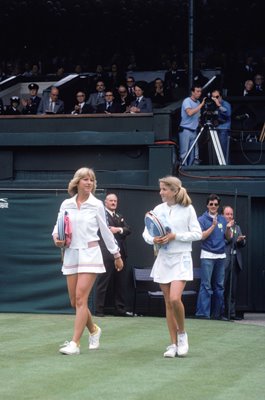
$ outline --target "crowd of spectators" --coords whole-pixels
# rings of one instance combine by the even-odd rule
[[[133,76],[133,71],[126,70],[117,62],[113,62],[109,67],[99,64],[95,65],[94,70],[90,72],[90,86],[81,93],[75,93],[76,101],[71,110],[59,109],[60,113],[68,113],[77,114],[78,110],[83,113],[91,113],[108,112],[114,113],[119,112],[139,112],[132,109],[133,103],[136,99],[135,87],[136,83]],[[67,68],[62,62],[64,61],[57,56],[55,65],[56,69],[54,74],[48,74],[44,77],[42,62],[31,63],[26,61],[23,66],[19,64],[2,63],[0,70],[0,81],[4,80],[11,76],[19,75],[26,81],[31,81],[31,88],[29,87],[29,97],[21,99],[17,96],[12,96],[9,104],[0,104],[0,114],[16,115],[20,114],[39,114],[44,113],[39,104],[40,99],[34,91],[38,88],[37,81],[50,80],[58,81],[71,73],[85,74],[84,66],[80,64],[73,65],[73,69],[67,72]],[[162,107],[178,99],[180,89],[188,90],[188,66],[187,57],[183,57],[182,61],[178,61],[176,53],[172,59],[164,58],[163,70],[164,78],[158,77],[150,82],[144,81],[138,82],[141,92],[140,96],[152,100],[146,110],[141,112],[150,112],[153,106],[157,108]],[[227,72],[224,68],[219,77],[219,87],[226,90],[227,96],[265,96],[264,80],[265,72],[265,56],[258,59],[248,55],[243,62],[238,63],[237,67]],[[202,60],[196,59],[193,82],[203,87],[209,79],[201,73],[206,66]],[[83,95],[87,98],[80,103],[86,104],[86,108],[79,108],[79,101]],[[113,59],[117,58],[114,54]]]
[[[38,96],[39,84],[31,82],[28,86],[29,94],[21,99],[17,96],[10,97],[10,104],[4,104],[0,97],[0,115],[35,115],[70,114],[74,115],[81,114],[91,114],[138,113],[153,113],[153,104],[150,97],[145,96],[146,86],[147,82],[141,81],[137,82],[130,76],[114,83],[110,74],[110,79],[105,82],[99,78],[95,83],[94,90],[88,91],[88,96],[84,90],[78,90],[75,95],[75,101],[70,111],[66,109],[64,102],[60,97],[60,89],[53,85],[48,92],[44,92],[42,97]],[[159,85],[159,94],[162,98],[163,89]],[[162,80],[158,79],[156,81],[160,82]],[[156,85],[154,93],[156,94]]]

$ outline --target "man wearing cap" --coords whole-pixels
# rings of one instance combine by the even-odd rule
[[[30,83],[28,86],[30,97],[26,99],[23,98],[21,101],[23,107],[22,112],[22,114],[30,115],[34,115],[37,114],[37,110],[40,103],[41,99],[37,94],[38,94],[39,86],[35,83]]]
[[[20,100],[18,96],[12,96],[10,99],[10,105],[6,106],[4,112],[5,115],[20,115],[21,113],[18,108],[20,103]]]

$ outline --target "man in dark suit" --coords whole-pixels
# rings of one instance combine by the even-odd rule
[[[97,106],[97,113],[106,113],[104,114],[120,113],[121,111],[121,109],[120,104],[114,101],[114,96],[112,91],[106,91],[105,96],[105,101]]]
[[[37,114],[38,107],[40,103],[41,99],[38,95],[39,86],[35,83],[30,83],[28,86],[30,96],[26,99],[22,98],[21,102],[23,106],[22,113],[22,114],[29,115],[33,115]]]
[[[135,100],[136,95],[135,94],[135,80],[133,76],[128,76],[126,82],[126,86],[128,95],[130,99],[130,103],[131,102],[134,100]]]
[[[51,88],[50,94],[51,95],[42,97],[38,109],[37,114],[64,114],[64,102],[58,98],[59,96],[59,90],[57,87],[53,86]]]
[[[231,237],[230,241],[226,241],[225,251],[226,253],[225,265],[224,296],[224,304],[225,308],[224,313],[224,317],[233,320],[238,320],[243,319],[236,315],[236,300],[238,281],[240,272],[243,268],[242,252],[242,248],[246,245],[246,236],[243,236],[239,225],[235,224],[235,225],[231,227]],[[223,214],[225,218],[228,223],[234,219],[233,208],[229,206],[223,206]],[[230,288],[230,284],[232,281],[231,290]],[[232,278],[231,275],[231,270],[232,272]],[[230,307],[229,304],[229,299],[230,301]]]
[[[254,96],[265,96],[265,90],[264,79],[263,75],[259,74],[256,74],[254,78]]]
[[[102,80],[98,80],[96,84],[96,92],[90,94],[89,98],[88,99],[87,104],[93,107],[95,113],[97,110],[98,105],[104,103],[105,99],[105,84]]]
[[[130,109],[130,113],[152,113],[153,109],[152,102],[150,98],[144,97],[144,85],[140,82],[135,84],[135,93],[136,97],[135,100],[131,102]]]
[[[75,115],[82,114],[90,114],[94,112],[94,110],[92,106],[86,103],[86,96],[85,92],[81,91],[78,91],[76,95],[76,103],[74,107],[74,110],[70,113]]]
[[[118,199],[116,195],[110,192],[105,199],[105,208],[107,221],[109,228],[113,234],[119,246],[122,259],[124,264],[124,268],[120,271],[117,271],[114,264],[114,259],[107,249],[103,240],[100,241],[100,245],[106,270],[105,274],[99,274],[97,282],[96,295],[96,316],[104,316],[105,299],[107,290],[112,278],[113,278],[114,299],[115,311],[115,315],[120,316],[126,316],[130,315],[126,311],[125,303],[126,283],[126,270],[125,265],[127,256],[126,241],[126,237],[131,233],[131,229],[125,221],[123,216],[116,212],[118,203]]]

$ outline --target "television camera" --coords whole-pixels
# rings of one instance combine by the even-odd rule
[[[211,96],[210,92],[205,99],[205,103],[202,109],[200,121],[201,125],[209,124],[213,126],[213,127],[217,127],[219,123],[218,118],[218,108],[215,102],[211,97]]]

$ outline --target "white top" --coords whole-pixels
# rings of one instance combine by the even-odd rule
[[[190,252],[192,249],[192,241],[196,241],[201,239],[202,233],[200,225],[197,219],[196,213],[192,204],[186,207],[176,204],[169,207],[167,203],[162,203],[157,206],[153,210],[164,226],[170,227],[171,232],[176,234],[175,240],[170,241],[167,247],[167,253],[171,253]],[[144,229],[143,236],[144,240],[149,244],[154,244],[154,239],[148,232],[147,228]]]
[[[154,281],[163,284],[178,280],[189,281],[193,279],[193,266],[191,254],[192,246],[192,241],[200,240],[202,236],[202,233],[200,225],[197,219],[196,213],[192,205],[185,207],[177,204],[172,206],[168,206],[167,203],[162,203],[153,210],[164,226],[169,228],[171,232],[176,234],[175,240],[170,241],[167,245],[161,246],[151,272],[151,277],[153,277]],[[154,243],[153,237],[150,236],[146,228],[144,229],[143,236],[145,241],[150,244]]]
[[[78,209],[76,201],[77,194],[71,198],[64,200],[60,208],[58,216],[66,211],[67,211],[72,225],[72,238],[70,246],[70,249],[88,249],[88,242],[98,241],[100,240],[98,233],[98,229],[100,229],[101,234],[107,248],[111,254],[115,254],[119,252],[119,248],[113,235],[107,225],[105,211],[102,201],[98,200],[91,192],[88,199],[81,205],[80,209]],[[58,224],[58,218],[52,234],[58,233],[57,222]]]

